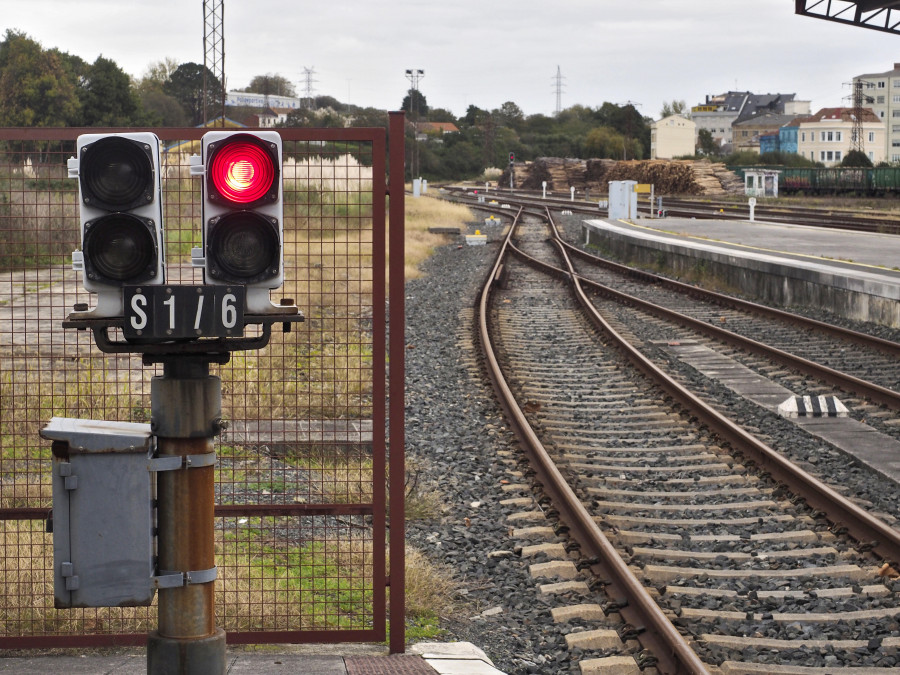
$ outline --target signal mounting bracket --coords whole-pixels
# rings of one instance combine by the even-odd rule
[[[83,318],[84,312],[75,312],[62,322],[62,327],[83,330],[89,330],[93,333],[96,345],[103,353],[142,353],[145,365],[162,362],[178,356],[194,356],[210,362],[223,364],[229,362],[231,351],[257,350],[265,347],[270,342],[273,324],[281,323],[283,332],[289,332],[291,324],[305,321],[305,316],[294,306],[285,306],[282,314],[243,314],[244,325],[261,325],[260,333],[256,336],[228,338],[222,337],[163,341],[156,339],[144,341],[134,339],[129,341],[111,339],[109,329],[123,329],[125,317]]]

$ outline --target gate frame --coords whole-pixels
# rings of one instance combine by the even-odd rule
[[[387,603],[389,591],[391,627],[389,643],[390,653],[405,652],[405,278],[404,260],[405,214],[405,113],[390,112],[388,128],[276,128],[284,141],[353,142],[371,143],[372,152],[373,394],[372,420],[373,504],[346,504],[329,510],[320,505],[216,505],[215,517],[243,515],[265,516],[316,515],[373,515],[373,628],[367,629],[256,631],[227,632],[227,644],[381,642],[387,639]],[[150,131],[164,141],[198,141],[212,127],[60,128],[15,128],[0,128],[0,141],[75,141],[79,134]],[[0,649],[68,648],[147,645],[147,632],[113,634],[0,636]],[[52,511],[41,507],[0,508],[0,520],[48,520]],[[386,556],[392,561],[387,573]]]

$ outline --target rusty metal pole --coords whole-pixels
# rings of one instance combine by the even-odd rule
[[[181,468],[157,473],[158,573],[160,584],[158,603],[158,628],[148,636],[148,675],[222,675],[225,671],[225,632],[215,626],[214,590],[216,574],[214,555],[214,459],[213,438],[221,429],[221,383],[218,377],[209,375],[209,362],[201,358],[173,357],[164,361],[164,376],[153,378],[151,384],[152,430],[157,439],[159,457],[182,457]]]

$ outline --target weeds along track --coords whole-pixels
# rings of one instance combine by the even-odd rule
[[[894,581],[885,564],[898,560],[900,537],[894,529],[839,494],[841,478],[808,474],[702,400],[710,393],[685,391],[697,382],[661,371],[675,359],[660,344],[706,340],[702,348],[729,360],[735,351],[650,314],[603,299],[594,309],[583,310],[572,272],[550,274],[564,265],[545,218],[520,214],[505,247],[520,253],[502,256],[482,296],[482,342],[487,345],[486,361],[500,399],[533,463],[537,483],[580,548],[581,563],[598,575],[594,587],[607,614],[621,614],[645,649],[653,651],[659,672],[773,673],[782,668],[895,667],[899,662],[900,581]],[[694,308],[703,321],[717,320],[721,314]],[[657,299],[670,308],[684,302],[668,295]],[[770,373],[781,372],[783,365],[769,362]],[[623,347],[615,343],[619,337],[633,344]]]

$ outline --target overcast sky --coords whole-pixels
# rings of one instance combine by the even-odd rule
[[[224,20],[226,81],[229,88],[244,88],[255,74],[280,73],[303,92],[305,67],[315,68],[314,94],[360,105],[397,110],[410,84],[405,75],[407,68],[426,71],[419,85],[430,107],[448,108],[459,117],[471,103],[487,110],[513,100],[526,115],[555,112],[557,66],[563,75],[562,106],[633,102],[643,115],[657,119],[664,100],[683,99],[689,106],[701,103],[706,95],[737,89],[763,93],[796,93],[798,98],[811,100],[813,109],[850,104],[848,83],[854,75],[888,71],[900,60],[900,36],[795,15],[793,0],[409,0],[225,0]],[[0,28],[21,30],[47,48],[55,47],[92,62],[99,54],[112,59],[130,75],[141,76],[150,64],[169,56],[180,62],[203,62],[203,0],[6,0],[0,15]]]

